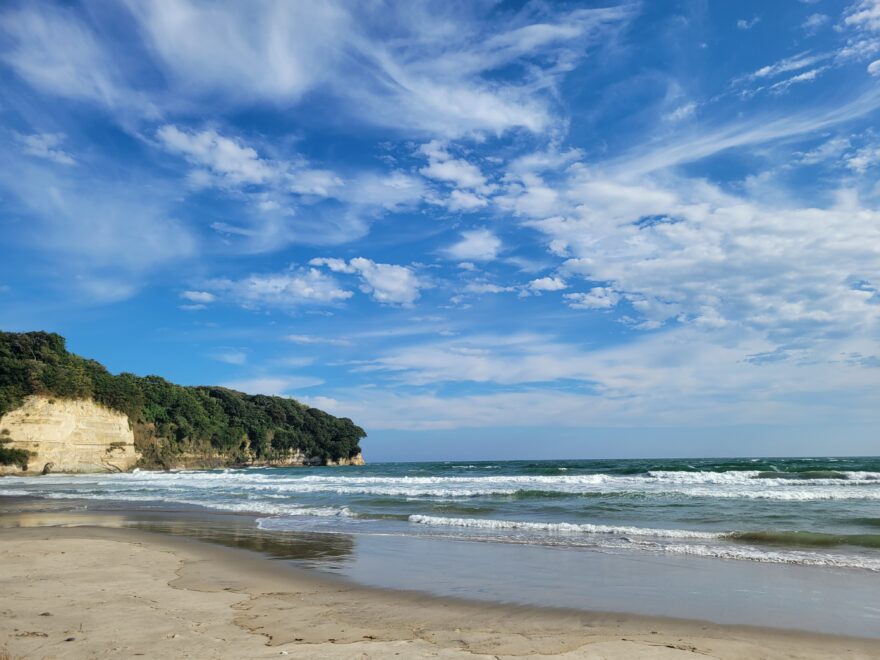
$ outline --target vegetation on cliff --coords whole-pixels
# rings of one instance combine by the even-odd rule
[[[7,447],[11,440],[4,434],[0,434],[0,465],[13,465],[17,466],[22,470],[27,470],[28,466],[28,462],[31,456],[31,452],[22,449]]]
[[[0,332],[0,416],[20,406],[24,397],[35,394],[74,399],[89,398],[127,415],[135,432],[136,446],[144,454],[144,465],[161,467],[173,464],[177,455],[211,456],[226,464],[279,460],[298,450],[307,457],[323,462],[347,460],[360,452],[359,441],[367,434],[349,419],[336,417],[288,398],[247,394],[220,387],[175,385],[157,376],[140,377],[127,373],[112,375],[99,362],[82,358],[67,351],[64,338],[57,334],[41,332],[17,333]],[[22,457],[0,443],[0,463],[18,464]]]

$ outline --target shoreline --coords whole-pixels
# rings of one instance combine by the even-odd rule
[[[447,657],[520,657],[524,655],[611,658],[685,658],[697,653],[719,658],[767,657],[774,658],[880,657],[880,640],[658,617],[482,602],[371,587],[270,559],[267,552],[228,547],[172,534],[92,525],[57,526],[73,517],[60,510],[55,526],[7,526],[0,530],[0,561],[4,567],[0,593],[0,633],[11,657],[50,655],[54,657],[128,657],[139,653],[164,657],[340,657],[428,656]],[[90,517],[111,517],[113,512],[89,512]]]

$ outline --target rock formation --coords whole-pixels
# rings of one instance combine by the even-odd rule
[[[75,400],[55,399],[36,395],[26,397],[22,406],[9,412],[0,419],[0,434],[11,442],[6,446],[33,452],[28,461],[28,469],[25,473],[17,466],[0,465],[0,474],[39,474],[55,472],[89,473],[127,471],[134,467],[139,457],[134,446],[134,436],[126,414],[108,409],[89,400]]]

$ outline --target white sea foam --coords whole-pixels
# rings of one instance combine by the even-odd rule
[[[846,472],[841,479],[759,478],[759,471],[719,472],[687,472],[655,471],[639,475],[567,475],[430,476],[378,477],[323,475],[298,475],[287,472],[270,474],[246,470],[229,470],[222,472],[144,472],[108,475],[50,475],[43,477],[19,478],[22,494],[42,495],[53,492],[68,491],[87,498],[94,491],[147,494],[154,492],[165,495],[170,492],[259,494],[298,495],[322,494],[403,497],[457,498],[520,495],[528,491],[580,495],[634,495],[646,497],[680,497],[762,499],[792,501],[828,500],[880,500],[880,472]]]
[[[542,522],[443,517],[423,515],[411,515],[408,520],[413,523],[436,526],[477,528],[491,530],[521,530],[567,534],[607,534],[623,536],[642,536],[664,538],[695,539],[721,539],[724,534],[689,530],[645,528],[626,526],[612,526],[588,524]]]
[[[679,544],[667,544],[655,548],[664,554],[689,555],[722,559],[811,566],[841,568],[854,568],[880,572],[880,559],[862,556],[825,553],[811,553],[800,551],[770,551],[749,547]]]

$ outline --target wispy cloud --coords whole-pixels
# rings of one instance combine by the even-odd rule
[[[69,153],[60,148],[64,140],[65,135],[59,134],[41,133],[43,134],[19,135],[17,136],[23,152],[28,155],[46,159],[61,165],[75,165],[76,161]]]
[[[337,303],[349,299],[354,294],[340,287],[335,280],[315,268],[307,269],[298,268],[283,272],[271,274],[255,274],[239,280],[219,279],[206,282],[206,287],[210,289],[217,298],[249,307],[259,308],[264,307],[287,309],[306,304],[323,305]]]
[[[324,344],[334,346],[347,346],[351,345],[351,341],[347,339],[342,338],[296,334],[290,334],[283,337],[284,340],[295,344],[306,345],[319,345]]]
[[[226,382],[222,386],[250,394],[259,394],[277,396],[292,396],[296,394],[301,398],[299,391],[321,385],[324,381],[318,378],[303,376],[259,376]]]
[[[820,28],[829,23],[830,19],[828,15],[820,13],[813,13],[807,17],[801,25],[802,28],[809,34],[815,34]]]
[[[736,27],[741,30],[747,31],[750,30],[758,24],[762,19],[758,16],[754,16],[749,19],[738,19],[736,23]]]

